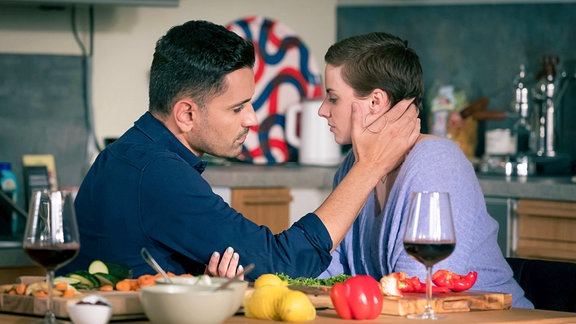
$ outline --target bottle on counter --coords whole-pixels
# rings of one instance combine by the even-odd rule
[[[529,154],[530,151],[533,151],[534,145],[531,140],[533,125],[534,125],[532,109],[532,105],[530,101],[530,91],[533,86],[532,81],[527,76],[527,70],[525,65],[521,63],[518,73],[513,82],[514,90],[514,98],[512,104],[513,113],[516,119],[513,126],[513,132],[515,136],[516,145],[516,153],[521,154]]]
[[[7,199],[11,199],[17,205],[18,191],[18,184],[16,176],[13,172],[10,163],[6,162],[0,162],[0,188]],[[19,218],[17,213],[10,207],[9,203],[0,198],[0,224],[4,224],[0,228],[0,235],[12,236],[16,236],[19,230]]]
[[[542,58],[542,69],[536,75],[536,82],[534,94],[535,113],[538,123],[535,133],[537,134],[536,139],[536,153],[540,156],[552,157],[556,156],[558,130],[557,128],[558,124],[559,108],[555,102],[557,90],[556,65],[559,61],[558,56],[546,56]]]

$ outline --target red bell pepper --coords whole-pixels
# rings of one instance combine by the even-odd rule
[[[401,296],[405,293],[409,293],[413,292],[418,293],[426,293],[426,284],[420,281],[420,279],[416,276],[408,277],[407,273],[403,272],[393,272],[386,276],[381,279],[380,282],[382,290],[385,295],[396,296]],[[432,291],[438,293],[446,293],[450,291],[450,289],[446,287],[442,287],[432,286]]]
[[[356,275],[343,282],[335,283],[330,290],[330,294],[331,300],[338,315],[344,319],[354,319],[359,320],[374,319],[382,312],[383,296],[379,284],[373,277],[365,275]]]
[[[413,290],[410,292],[422,293],[426,293],[426,284],[422,282],[419,282],[419,284],[414,286]],[[446,287],[434,286],[432,286],[432,292],[435,293],[446,293],[450,292],[450,289]]]
[[[453,291],[457,292],[464,291],[469,289],[475,284],[478,274],[476,271],[471,271],[466,275],[460,275],[448,270],[437,270],[432,276],[432,280],[434,284],[440,287],[446,287]]]

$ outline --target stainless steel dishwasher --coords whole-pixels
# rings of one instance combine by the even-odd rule
[[[497,221],[499,226],[498,237],[498,243],[505,257],[511,257],[515,256],[517,240],[517,222],[518,224],[516,209],[518,201],[517,199],[496,197],[485,197],[485,200],[488,213]]]

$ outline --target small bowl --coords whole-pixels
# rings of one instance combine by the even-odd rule
[[[188,285],[182,285],[160,284],[162,285],[145,286],[141,288],[140,300],[146,315],[151,322],[159,324],[218,324],[222,323],[227,319],[232,316],[231,307],[235,297],[234,290],[228,288],[217,291],[212,286]]]
[[[108,301],[99,296],[92,295],[82,299],[80,302],[86,302],[84,303],[71,303],[67,305],[67,311],[69,316],[73,323],[78,324],[105,324],[110,321],[112,314],[112,308]],[[98,301],[101,301],[107,305],[98,304],[94,304]]]
[[[196,277],[171,277],[172,283],[175,285],[195,285],[217,287],[219,286],[228,280],[228,278],[213,277],[203,276],[198,276]],[[248,287],[248,282],[246,281],[237,280],[229,285],[228,288],[234,290],[234,299],[232,303],[232,315],[238,311],[243,304],[246,291]],[[168,284],[164,278],[159,278],[155,280],[157,284]]]

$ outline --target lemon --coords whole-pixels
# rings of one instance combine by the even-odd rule
[[[308,297],[303,292],[294,290],[288,289],[283,295],[278,305],[277,311],[279,316],[282,321],[297,322],[309,321],[314,320],[316,316],[316,312],[315,308]]]
[[[282,280],[281,278],[274,274],[269,273],[267,274],[263,274],[258,277],[254,283],[254,288],[257,289],[260,287],[267,285],[278,286],[287,286],[287,282]]]
[[[289,290],[286,286],[272,285],[265,285],[255,289],[245,298],[244,309],[246,317],[259,319],[276,320],[280,320],[277,310],[277,306],[279,302],[283,297],[284,293]]]

